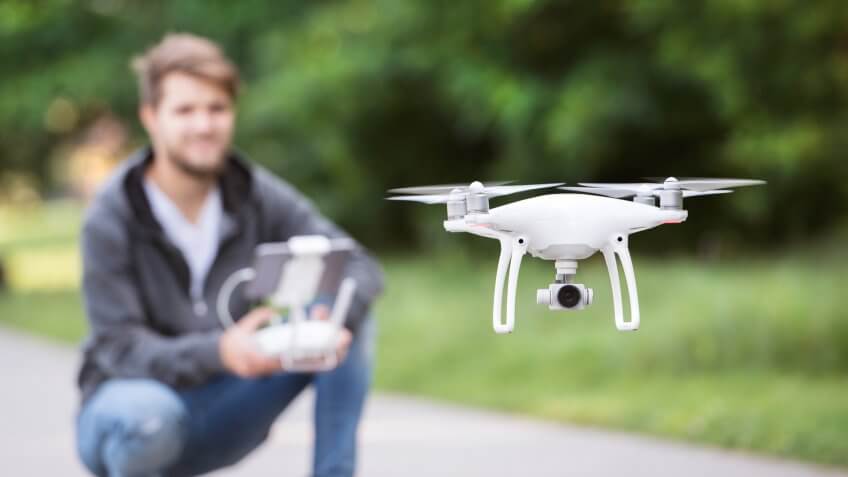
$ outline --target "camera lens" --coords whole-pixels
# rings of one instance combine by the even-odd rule
[[[573,308],[579,304],[581,300],[581,292],[578,287],[569,284],[562,287],[557,293],[557,299],[561,306],[568,308]]]

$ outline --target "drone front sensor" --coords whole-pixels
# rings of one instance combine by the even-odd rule
[[[729,188],[764,184],[764,181],[744,179],[679,179],[670,177],[658,183],[581,183],[581,187],[559,187],[565,190],[582,194],[548,194],[518,201],[490,209],[488,198],[560,186],[561,183],[530,185],[508,185],[501,183],[430,186],[393,189],[388,192],[407,195],[394,196],[387,199],[435,204],[447,204],[447,219],[443,224],[447,232],[463,232],[499,240],[501,247],[495,281],[493,304],[493,327],[497,333],[508,333],[514,330],[517,282],[521,261],[526,253],[538,258],[555,261],[556,273],[554,282],[545,289],[537,290],[536,302],[553,310],[582,310],[593,303],[593,289],[573,282],[579,261],[601,251],[608,271],[612,290],[615,324],[620,331],[636,331],[641,324],[634,269],[627,242],[630,234],[665,224],[680,223],[686,220],[688,213],[683,207],[684,198],[730,193]],[[630,307],[630,320],[625,320],[622,303],[622,293],[617,261],[624,272]],[[501,311],[505,284],[507,289],[505,321]]]

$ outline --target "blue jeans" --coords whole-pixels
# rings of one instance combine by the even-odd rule
[[[354,339],[344,362],[334,370],[318,374],[284,373],[258,379],[244,379],[229,375],[219,375],[201,386],[177,391],[153,379],[114,379],[104,382],[83,407],[77,419],[78,452],[85,466],[97,476],[176,476],[201,474],[236,463],[265,440],[274,421],[297,395],[311,383],[316,390],[313,472],[314,477],[352,476],[355,469],[357,427],[370,383],[373,361],[374,319],[367,319]]]

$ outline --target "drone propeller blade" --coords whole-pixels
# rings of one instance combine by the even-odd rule
[[[711,180],[715,178],[703,177],[675,176],[671,177],[667,176],[663,177],[657,176],[651,177],[642,177],[643,180],[658,183],[662,183],[669,179],[674,179],[679,181],[688,180]]]
[[[647,192],[657,189],[663,189],[663,183],[581,183],[578,185],[594,188],[611,189],[633,191],[634,193]]]
[[[707,191],[727,188],[765,184],[765,181],[760,180],[742,179],[727,179],[705,178],[678,180],[674,178],[669,178],[656,183],[581,183],[579,185],[600,188],[606,188],[628,190],[632,190],[638,192],[643,192],[660,190],[673,188],[673,186],[667,187],[667,184],[675,184],[678,189],[702,192]]]
[[[685,189],[693,191],[697,191],[701,192],[726,188],[759,185],[765,184],[766,182],[762,180],[740,179],[693,179],[689,180],[680,180],[677,182],[681,189]]]
[[[596,194],[617,198],[625,198],[637,195],[635,191],[623,189],[592,187],[559,187],[559,189]],[[720,190],[698,191],[682,190],[683,198],[711,195],[724,194],[734,192],[731,190]],[[650,195],[659,195],[659,191],[653,190]]]
[[[696,197],[701,196],[722,194],[731,193],[734,191],[730,190],[724,190],[720,189],[718,190],[701,191],[683,190],[682,193],[683,198]]]
[[[510,186],[506,185],[489,187],[485,187],[483,192],[490,196],[500,196],[523,192],[533,190],[556,187],[565,183],[549,183],[547,184],[514,185]]]
[[[495,197],[518,193],[532,190],[549,188],[564,184],[562,183],[532,184],[524,185],[504,185],[508,182],[489,183],[497,185],[489,185],[485,186],[478,182],[467,185],[448,185],[413,187],[400,188],[388,190],[390,193],[413,194],[405,196],[388,197],[392,200],[401,200],[428,203],[445,203],[452,199],[455,200],[461,197],[467,197],[469,193],[483,194],[488,197]]]
[[[447,203],[451,198],[455,199],[456,195],[444,194],[439,194],[435,195],[421,195],[401,196],[387,197],[386,200],[408,201],[429,204]],[[460,196],[461,199],[464,196]]]
[[[558,189],[570,191],[602,195],[615,198],[624,198],[636,195],[636,191],[622,189],[594,187],[559,187]]]
[[[445,194],[457,189],[464,191],[469,189],[469,184],[441,184],[443,185],[420,186],[391,189],[387,192],[403,194],[422,194],[426,195],[439,194]],[[482,185],[485,190],[492,187],[503,186],[511,183],[515,181],[500,181],[498,182],[487,182]]]

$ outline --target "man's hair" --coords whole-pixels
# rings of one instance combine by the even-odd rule
[[[219,46],[208,39],[187,33],[174,33],[166,35],[163,39],[140,56],[134,58],[131,64],[138,80],[141,104],[156,105],[162,97],[162,81],[168,73],[179,72],[210,81],[226,90],[233,100],[237,96],[239,85],[239,77],[237,69],[225,55]]]

